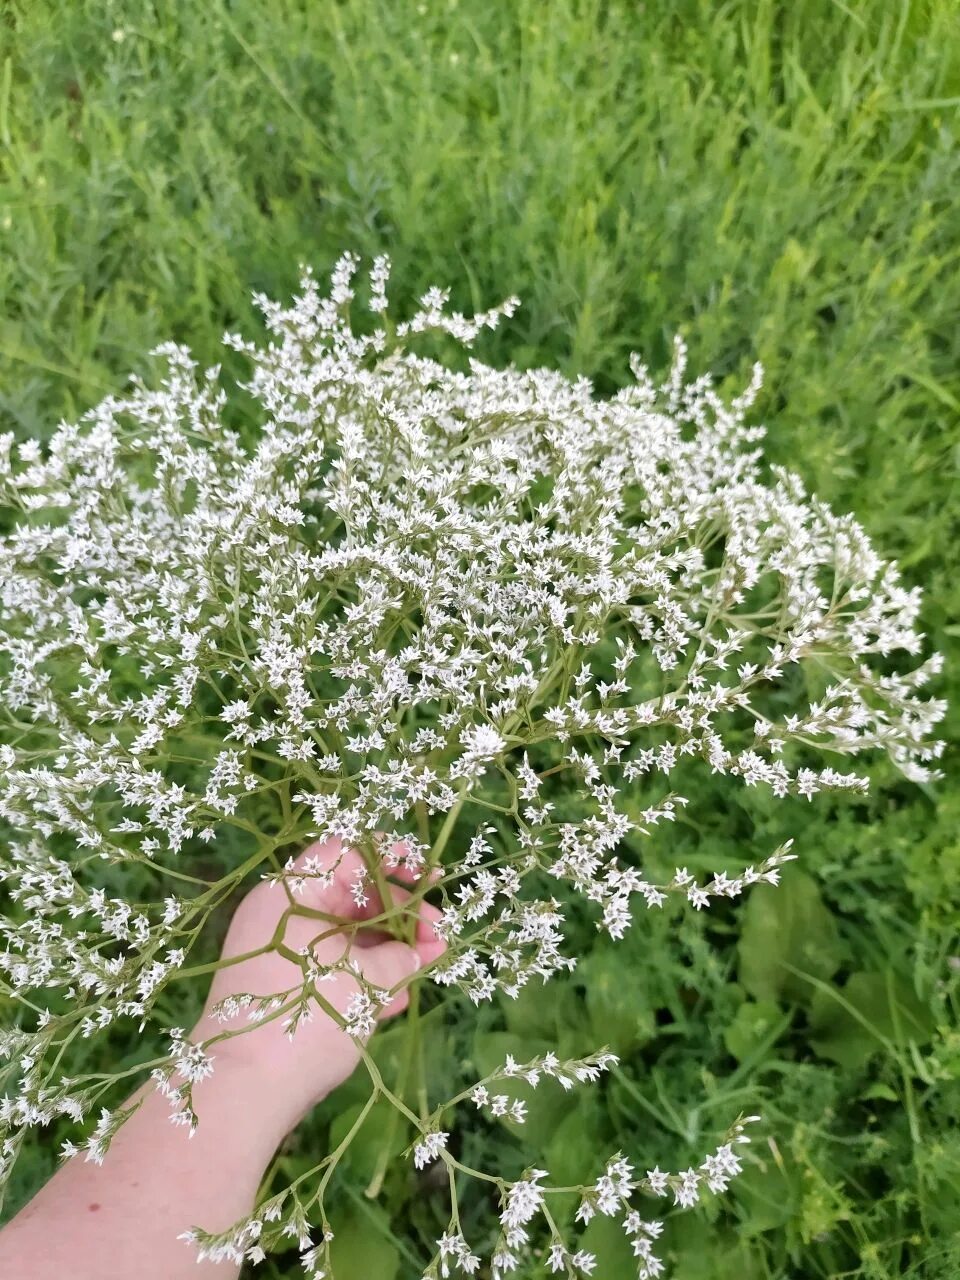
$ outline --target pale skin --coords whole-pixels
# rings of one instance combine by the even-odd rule
[[[193,1105],[199,1121],[194,1135],[170,1122],[171,1104],[149,1083],[132,1096],[143,1105],[118,1131],[101,1165],[73,1156],[0,1233],[0,1275],[25,1280],[183,1280],[206,1276],[227,1280],[239,1273],[234,1263],[197,1262],[194,1247],[176,1237],[193,1225],[215,1232],[226,1230],[253,1209],[263,1176],[280,1142],[318,1102],[351,1074],[361,1059],[361,1047],[319,1008],[290,1040],[279,1019],[253,1026],[250,1032],[213,1044],[214,1074],[193,1086]],[[342,925],[294,915],[286,921],[282,944],[294,953],[309,944],[322,965],[336,961],[353,938],[351,953],[372,985],[398,992],[381,1016],[391,1017],[407,1007],[405,984],[414,972],[437,959],[444,949],[431,926],[439,913],[416,894],[391,884],[386,892],[393,902],[410,900],[411,946],[361,925],[384,910],[381,897],[371,886],[367,907],[357,908],[349,888],[361,863],[360,855],[334,841],[305,851],[336,871],[331,886],[308,880],[296,902],[342,921]],[[299,966],[273,951],[218,968],[204,1010],[189,1038],[196,1043],[248,1024],[245,1017],[222,1024],[210,1012],[214,1003],[236,993],[263,995],[285,992],[302,980]],[[225,961],[269,944],[290,901],[282,886],[262,884],[247,894],[232,918],[221,959]],[[358,987],[354,978],[342,972],[319,989],[330,1006],[342,1013]],[[410,875],[389,873],[411,884]]]

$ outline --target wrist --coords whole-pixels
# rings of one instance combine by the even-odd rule
[[[206,1049],[212,1064],[212,1074],[194,1087],[195,1110],[202,1128],[205,1108],[230,1117],[231,1123],[245,1130],[258,1146],[275,1149],[301,1118],[292,1114],[291,1099],[282,1084],[272,1079],[268,1065],[250,1042],[251,1033],[217,1041]],[[208,1042],[225,1031],[222,1025],[202,1017],[191,1031],[190,1039],[195,1043]]]
[[[316,1046],[307,1044],[303,1031],[291,1041],[286,1035],[270,1034],[278,1029],[252,1025],[241,1034],[209,1043],[225,1031],[224,1025],[203,1016],[193,1028],[190,1038],[196,1044],[206,1043],[213,1068],[211,1076],[201,1083],[233,1099],[242,1122],[256,1125],[272,1137],[277,1145],[297,1126],[310,1111],[350,1075],[357,1061],[353,1044],[346,1035],[334,1029],[324,1037],[323,1055],[316,1054]]]

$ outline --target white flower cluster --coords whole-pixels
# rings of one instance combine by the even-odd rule
[[[292,1240],[299,1251],[303,1272],[317,1280],[323,1280],[328,1273],[319,1264],[328,1259],[328,1245],[334,1234],[326,1229],[319,1244],[313,1244],[306,1206],[295,1191],[288,1188],[261,1204],[255,1212],[226,1231],[216,1234],[193,1228],[181,1234],[180,1239],[193,1246],[198,1263],[204,1261],[258,1264],[264,1261],[269,1250],[287,1248]]]
[[[683,343],[662,387],[633,359],[634,382],[609,399],[549,369],[449,368],[423,351],[435,333],[469,345],[517,302],[466,319],[434,288],[406,323],[383,321],[389,263],[378,258],[369,280],[370,322],[354,327],[356,259],[340,261],[326,297],[308,271],[291,306],[260,299],[270,339],[262,346],[228,334],[224,343],[250,362],[242,389],[261,423],[253,441],[237,432],[218,368],[201,370],[182,346],[160,348],[168,370],[156,390],[139,381],[56,432],[47,447],[0,437],[0,884],[9,908],[0,920],[0,984],[24,1018],[0,1039],[0,1177],[7,1175],[26,1128],[92,1109],[106,1086],[95,1077],[65,1076],[75,1044],[128,1017],[144,1027],[225,893],[258,875],[282,878],[291,849],[332,837],[382,858],[353,890],[366,903],[376,871],[395,867],[385,852],[406,839],[408,870],[440,869],[441,935],[450,945],[431,977],[481,1002],[573,968],[563,928],[570,900],[580,898],[615,939],[630,926],[636,901],[654,909],[675,893],[699,909],[761,881],[775,884],[787,847],[751,868],[655,884],[644,875],[644,839],[684,805],[698,769],[783,796],[865,788],[865,777],[828,762],[881,750],[911,779],[933,777],[942,704],[923,695],[939,659],[920,660],[919,594],[878,558],[860,526],[806,495],[796,476],[762,465],[759,428],[746,422],[760,379],[727,404],[705,376],[687,381]],[[362,1040],[371,1032],[380,995],[363,988],[347,1013],[348,1030]],[[534,1172],[510,1199],[510,1232],[524,1229],[540,1193]],[[227,833],[236,863],[212,880],[210,842]],[[311,972],[287,1030],[309,1016]],[[320,869],[307,866],[288,878],[292,896]],[[176,1065],[196,1075],[206,1064],[174,1054]],[[444,1260],[469,1259],[452,1234]],[[507,1104],[477,1096],[496,1115]]]
[[[414,1164],[417,1169],[422,1169],[437,1159],[442,1151],[446,1150],[450,1134],[443,1131],[431,1131],[426,1134],[422,1140],[414,1147]]]
[[[633,1165],[619,1154],[609,1161],[604,1172],[586,1193],[577,1214],[577,1221],[586,1224],[596,1213],[620,1219],[621,1228],[637,1259],[638,1280],[653,1280],[665,1270],[652,1248],[663,1229],[662,1222],[646,1220],[630,1203],[637,1190],[660,1198],[672,1192],[675,1204],[686,1209],[698,1203],[702,1181],[714,1192],[722,1192],[743,1167],[732,1147],[750,1142],[743,1129],[756,1117],[738,1120],[725,1143],[697,1169],[688,1169],[672,1176],[657,1169],[649,1171],[645,1178],[635,1179]],[[491,1275],[499,1280],[517,1268],[530,1243],[530,1224],[537,1215],[546,1212],[546,1202],[553,1189],[543,1183],[548,1173],[534,1168],[508,1187],[501,1216],[502,1233],[491,1261]],[[565,1270],[568,1276],[591,1275],[597,1262],[594,1255],[583,1249],[570,1250],[561,1238],[555,1236],[549,1248],[548,1267],[551,1271]]]
[[[443,1233],[437,1242],[440,1260],[440,1276],[446,1278],[451,1274],[451,1266],[455,1267],[464,1274],[471,1275],[477,1271],[481,1262],[479,1255],[473,1253],[463,1236],[458,1232]]]
[[[613,1156],[593,1186],[584,1187],[575,1222],[586,1225],[598,1214],[620,1220],[620,1226],[637,1260],[639,1280],[652,1280],[663,1273],[663,1265],[652,1249],[663,1229],[662,1222],[648,1220],[630,1203],[637,1192],[660,1199],[672,1194],[674,1206],[688,1209],[699,1202],[703,1186],[720,1195],[743,1167],[734,1147],[750,1143],[744,1129],[760,1117],[739,1117],[721,1145],[697,1167],[670,1174],[656,1167],[637,1179],[633,1164],[620,1154]],[[535,1251],[531,1224],[542,1214],[551,1236],[544,1261],[548,1272],[564,1272],[567,1277],[592,1276],[597,1259],[590,1251],[567,1245],[548,1209],[549,1196],[569,1193],[569,1188],[549,1186],[547,1170],[531,1168],[512,1183],[501,1183],[500,1235],[488,1262],[493,1280],[503,1280]],[[490,1091],[497,1080],[521,1080],[534,1089],[545,1079],[557,1081],[565,1091],[583,1083],[596,1083],[604,1072],[618,1063],[615,1055],[603,1051],[588,1058],[561,1062],[552,1052],[520,1065],[509,1054],[504,1066],[439,1108],[422,1129],[422,1137],[413,1150],[415,1168],[422,1169],[440,1158],[452,1172],[488,1176],[462,1165],[449,1154],[451,1131],[439,1128],[440,1116],[468,1098],[494,1116],[523,1121],[523,1114],[515,1114],[509,1097]],[[480,1258],[463,1237],[456,1206],[447,1231],[437,1240],[437,1253],[423,1280],[449,1276],[453,1268],[470,1276],[480,1267]]]

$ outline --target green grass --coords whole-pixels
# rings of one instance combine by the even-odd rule
[[[148,348],[172,335],[213,363],[224,328],[256,330],[250,292],[288,293],[304,260],[324,271],[343,249],[393,254],[395,299],[407,302],[430,283],[450,283],[459,306],[485,305],[512,291],[524,298],[516,318],[482,347],[483,359],[558,366],[616,388],[634,349],[662,367],[673,332],[687,336],[694,370],[711,369],[737,386],[755,358],[767,367],[760,416],[770,425],[769,452],[836,506],[853,511],[926,594],[930,643],[954,656],[942,688],[959,707],[960,471],[960,16],[953,0],[707,2],[374,0],[171,3],[6,0],[0,18],[0,428],[41,439],[148,364]],[[584,924],[586,986],[570,982],[551,1003],[436,1029],[437,1068],[481,1055],[493,1033],[559,1035],[570,1050],[591,1031],[620,1040],[626,1065],[592,1109],[527,1135],[468,1135],[472,1143],[515,1144],[518,1163],[622,1148],[644,1161],[685,1162],[741,1109],[763,1111],[766,1127],[748,1175],[721,1211],[671,1222],[668,1239],[677,1280],[784,1277],[952,1277],[960,1273],[960,1055],[952,956],[960,955],[960,798],[948,783],[919,791],[878,768],[869,801],[774,805],[746,795],[698,796],[687,823],[659,842],[659,857],[704,866],[750,861],[793,833],[803,869],[793,892],[687,925],[673,949],[657,949],[665,925],[644,919],[620,949],[598,946]],[[430,1197],[397,1171],[371,1221],[344,1190],[343,1218],[378,1229],[406,1277],[434,1225]],[[46,1168],[39,1154],[25,1163],[23,1194]],[[304,1141],[324,1141],[329,1109]],[[610,1255],[603,1279],[630,1274]],[[295,1275],[281,1260],[259,1274]],[[297,1168],[296,1142],[282,1159]]]

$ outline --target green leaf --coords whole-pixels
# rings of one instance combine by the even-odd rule
[[[776,1026],[783,1020],[783,1014],[779,1006],[771,1000],[761,1000],[756,1002],[746,1001],[738,1009],[733,1021],[727,1026],[723,1033],[724,1042],[731,1055],[741,1062],[757,1051]]]
[[[803,872],[792,870],[779,887],[763,886],[750,893],[744,912],[744,925],[738,944],[740,982],[759,1001],[784,1000],[808,1004],[814,993],[814,987],[792,969],[821,980],[828,980],[842,963],[844,951],[834,918],[824,903],[815,881]]]
[[[334,1236],[331,1246],[333,1273],[331,1280],[355,1280],[359,1277],[374,1277],[378,1280],[394,1280],[399,1270],[400,1254],[390,1237],[390,1229],[388,1217],[373,1204],[363,1211],[355,1208],[348,1209],[342,1218],[333,1222]]]
[[[571,990],[554,981],[546,992],[542,982],[535,980],[522,987],[514,1000],[504,995],[500,1001],[508,1031],[527,1037],[532,1036],[541,1037],[552,1042],[555,1047],[558,1030],[567,1020],[561,1015],[575,998]]]
[[[853,974],[842,988],[818,989],[810,1009],[811,1043],[818,1055],[849,1069],[860,1068],[875,1053],[888,1045],[900,1046],[909,1040],[925,1042],[933,1030],[932,1018],[907,984],[891,973],[858,972]]]
[[[736,1233],[723,1229],[718,1222],[706,1221],[699,1216],[683,1214],[667,1222],[667,1231],[654,1249],[668,1265],[670,1280],[769,1280],[770,1273],[764,1268],[747,1241],[737,1238]]]
[[[585,1096],[559,1123],[546,1150],[545,1167],[549,1169],[551,1183],[565,1186],[590,1184],[596,1180],[609,1153],[609,1149],[604,1143],[604,1124],[601,1105],[596,1095],[591,1093]]]
[[[633,975],[623,949],[604,948],[591,954],[579,966],[578,973],[586,988],[585,998],[593,1043],[597,1048],[606,1045],[619,1055],[625,1055],[652,1038],[656,1032],[655,1016],[643,987]]]
[[[797,1210],[798,1192],[781,1168],[775,1167],[769,1159],[764,1158],[757,1164],[747,1164],[732,1185],[732,1194],[738,1206],[741,1232],[747,1238],[779,1229],[790,1220]]]
[[[393,1105],[380,1098],[372,1108],[342,1157],[343,1162],[355,1178],[366,1183],[372,1178],[384,1147],[389,1138],[390,1158],[398,1157],[410,1142],[412,1136],[410,1123],[400,1115],[395,1118]],[[348,1107],[335,1117],[330,1128],[330,1148],[335,1149],[348,1133],[363,1109],[363,1102]]]
[[[899,1103],[900,1099],[894,1089],[881,1081],[877,1081],[868,1086],[861,1094],[862,1098],[868,1100],[880,1100],[895,1103]]]

